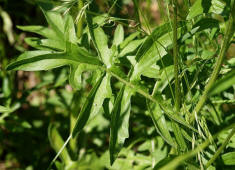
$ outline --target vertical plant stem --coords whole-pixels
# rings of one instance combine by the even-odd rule
[[[175,88],[175,106],[176,114],[179,114],[180,108],[180,92],[179,75],[179,70],[178,65],[179,65],[178,61],[178,57],[177,36],[177,0],[173,0],[172,2],[173,10],[173,50],[174,68]],[[174,134],[175,134],[176,140],[179,146],[179,149],[177,150],[185,151],[187,150],[187,146],[184,140],[184,138],[181,132],[180,127],[177,123],[173,122],[172,121],[172,126]]]
[[[76,120],[78,115],[79,103],[80,99],[78,95],[80,95],[79,92],[75,92],[72,103],[70,117],[70,134],[71,134],[73,129],[75,125]],[[70,147],[72,152],[73,152],[73,158],[76,159],[75,153],[77,152],[77,138],[72,138],[69,142]],[[83,30],[83,16],[78,20],[77,27],[77,38],[80,38],[82,36]],[[78,0],[78,4],[77,8],[79,13],[83,7],[83,0]]]
[[[234,127],[227,137],[224,142],[216,152],[213,156],[207,163],[205,167],[207,169],[216,159],[223,150],[227,145],[230,140],[235,133],[235,129]]]
[[[82,17],[78,20],[77,27],[77,36],[79,39],[82,35],[83,29],[82,30],[83,26],[83,17]],[[78,11],[80,12],[83,7],[83,0],[78,0]]]
[[[175,108],[178,113],[180,109],[180,93],[179,78],[178,73],[179,75],[178,62],[178,58],[177,53],[178,55],[177,38],[177,1],[175,0],[173,0],[173,51],[174,65],[174,69],[175,85]]]
[[[231,12],[230,14],[228,23],[227,23],[225,35],[223,40],[221,49],[219,53],[219,55],[216,62],[212,73],[202,95],[199,100],[193,112],[193,113],[198,114],[200,114],[199,113],[206,101],[208,96],[208,94],[211,88],[215,82],[217,78],[221,68],[225,55],[230,44],[230,41],[233,36],[234,31],[235,31],[234,27],[235,9],[235,5],[233,2],[232,4]],[[193,114],[191,122],[193,122],[195,118],[195,114],[194,116]]]

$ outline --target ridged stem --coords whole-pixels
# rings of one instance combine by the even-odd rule
[[[177,1],[175,0],[173,0],[173,50],[174,66],[174,70],[175,86],[175,108],[178,113],[180,109],[180,92],[179,75],[178,61],[178,57],[177,53],[178,55],[177,38]]]
[[[77,36],[79,39],[82,35],[83,31],[83,17],[82,17],[78,20],[77,27]],[[80,12],[83,7],[83,0],[78,0],[78,11]]]
[[[177,37],[177,0],[173,0],[172,4],[173,8],[173,26],[172,24],[173,30],[173,50],[174,68],[175,88],[175,106],[176,114],[179,114],[180,108],[180,92],[179,75],[179,69],[178,64],[179,66],[178,59],[178,54]],[[182,134],[180,130],[180,128],[178,124],[174,122],[172,122],[172,126],[174,134],[175,134],[176,140],[179,146],[178,151],[183,151],[183,152],[187,150],[187,146],[185,142]]]

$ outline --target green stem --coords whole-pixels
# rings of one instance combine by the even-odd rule
[[[72,110],[71,108],[70,119],[70,133],[72,133],[72,131],[75,125],[77,117],[78,110],[77,106],[79,106],[78,101],[79,103],[79,99],[78,94],[80,92],[75,92],[73,99]],[[73,158],[76,159],[75,153],[77,152],[77,138],[72,138],[69,142],[70,147],[72,152],[73,152]],[[82,17],[78,20],[77,27],[77,37],[78,39],[81,38],[83,31],[83,17]],[[81,12],[81,8],[82,10],[84,3],[83,5],[83,0],[78,0],[78,12]]]
[[[206,168],[208,168],[216,159],[223,150],[227,145],[230,140],[235,133],[235,128],[233,128],[229,135],[227,137],[224,142],[216,152],[213,156],[207,163],[205,167]]]
[[[172,7],[173,5],[173,50],[174,68],[175,88],[175,106],[176,114],[179,114],[180,108],[180,92],[179,75],[179,70],[178,65],[179,65],[178,61],[178,57],[177,36],[177,0],[173,0]],[[175,134],[176,140],[179,146],[178,150],[185,151],[187,150],[187,146],[184,139],[179,126],[177,123],[173,122],[172,121],[172,126],[174,134]]]
[[[79,39],[82,35],[83,31],[83,17],[82,17],[78,20],[77,27],[77,36]],[[78,0],[78,11],[80,12],[83,7],[83,0]]]
[[[198,114],[200,114],[199,113],[206,101],[208,96],[208,94],[211,88],[215,82],[217,78],[219,73],[225,56],[228,48],[230,44],[230,41],[233,36],[234,31],[234,25],[233,27],[235,15],[234,2],[231,9],[232,11],[229,17],[229,20],[227,26],[226,32],[222,43],[222,47],[219,53],[219,57],[218,57],[214,68],[210,78],[201,97],[200,97],[199,101],[196,106],[193,112],[193,113]],[[193,122],[195,118],[193,115],[191,122]]]
[[[177,38],[177,1],[175,0],[173,0],[173,51],[174,65],[174,69],[175,85],[175,107],[177,112],[179,112],[180,108],[180,91],[179,78],[178,74],[179,74],[178,62],[178,58],[177,53],[178,55]]]
[[[63,145],[65,145],[65,143],[57,129],[52,123],[49,128],[49,137],[52,148],[53,147],[57,154],[66,165],[69,165],[71,161],[71,160],[68,150],[67,152],[67,148]],[[64,146],[63,150],[60,149]]]

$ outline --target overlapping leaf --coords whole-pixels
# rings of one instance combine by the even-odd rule
[[[111,114],[111,121],[110,140],[109,148],[110,154],[110,161],[112,165],[113,163],[117,157],[125,141],[125,139],[129,137],[129,125],[130,107],[131,107],[130,103],[132,92],[132,90],[128,87],[122,86],[121,90],[120,90],[116,99],[115,102],[112,113]]]
[[[170,23],[162,25],[156,28],[151,35],[147,38],[143,44],[139,49],[136,56],[136,65],[135,65],[133,70],[129,76],[131,78],[131,82],[133,82],[138,79],[141,74],[155,64],[157,60],[159,60],[161,56],[163,56],[167,54],[166,48],[170,45],[172,44],[172,42],[171,38],[172,34],[171,30]],[[121,114],[122,115],[126,115],[126,109],[124,108],[130,108],[130,101],[132,93],[130,92],[123,86],[120,92],[119,93],[114,105],[111,123],[111,127],[110,150],[110,159],[112,164],[114,160],[115,160],[117,156],[120,149],[124,142],[124,140],[122,140],[129,136],[124,134],[120,131],[116,129],[119,127],[125,128],[129,128],[128,127],[125,122],[119,118]],[[121,100],[125,100],[125,107],[121,105]],[[124,98],[122,97],[124,93],[128,94],[128,98]],[[118,124],[113,122],[115,121],[113,120],[117,120],[121,121],[118,126]],[[179,38],[180,36],[181,28],[180,26],[178,30],[179,32]],[[183,22],[181,26],[185,26]],[[125,130],[128,132],[128,129]]]
[[[63,18],[60,13],[49,11],[42,10],[51,28],[49,28],[38,26],[30,26],[18,27],[23,30],[37,33],[49,39],[44,40],[30,38],[26,39],[26,43],[27,42],[34,47],[40,49],[46,49],[49,51],[42,51],[44,50],[36,51],[31,51],[23,53],[16,61],[12,63],[8,66],[8,70],[14,69],[15,70],[35,71],[40,70],[47,70],[66,65],[84,64],[97,65],[102,65],[100,61],[94,56],[86,51],[84,48],[80,47],[76,44],[77,40],[73,21],[72,17],[68,15]],[[58,49],[60,51],[54,51]],[[72,69],[76,69],[73,66]]]

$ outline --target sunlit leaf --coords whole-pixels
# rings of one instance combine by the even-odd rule
[[[66,15],[64,20],[65,20],[64,32],[65,40],[66,40],[72,43],[77,43],[78,40],[77,39],[76,33],[73,20],[72,16],[68,15]]]
[[[107,36],[104,32],[102,28],[98,25],[99,23],[103,22],[104,18],[105,17],[100,16],[93,19],[87,12],[86,15],[86,16],[89,32],[94,45],[95,46],[99,56],[101,59],[106,65],[106,66],[111,67],[112,59],[112,53],[110,49],[108,47],[108,40]]]
[[[221,156],[223,161],[225,165],[235,165],[235,160],[234,162],[235,158],[235,152],[230,152],[226,153]]]
[[[217,14],[221,14],[222,13],[225,6],[225,3],[223,1],[219,0],[196,0],[193,5],[189,10],[189,13],[187,17],[188,20],[193,18],[204,13],[212,12]]]
[[[106,98],[111,98],[112,94],[112,91],[110,82],[111,76],[108,74],[106,74],[101,83],[100,86],[97,91],[93,103],[91,110],[91,118],[97,115],[97,114],[100,110],[102,107],[103,103]]]
[[[114,45],[118,46],[119,45],[123,42],[124,38],[124,31],[123,26],[119,24],[119,26],[118,24],[114,33],[113,45]]]
[[[29,45],[37,49],[44,50],[57,50],[64,51],[66,47],[64,42],[58,40],[48,39],[42,39],[34,37],[27,37],[26,39],[25,37],[25,42]]]
[[[25,31],[32,32],[43,36],[50,39],[54,39],[56,40],[60,39],[52,29],[42,26],[39,26],[34,25],[30,26],[17,26],[17,28],[22,30]]]
[[[142,44],[145,39],[140,39],[142,40],[134,40],[131,42],[125,47],[124,47],[122,51],[120,52],[119,57],[122,57],[129,54],[133,52]]]
[[[83,49],[73,44],[69,44],[67,47],[67,52],[63,52],[43,51],[31,51],[23,53],[16,61],[10,64],[7,68],[9,70],[13,70],[11,69],[18,70],[32,71],[43,70],[47,70],[58,67],[75,63],[80,63],[96,65],[101,65],[100,61],[96,58],[87,52]]]
[[[63,40],[64,38],[64,34],[63,36],[64,30],[64,21],[60,13],[52,11],[47,11],[42,8],[41,8],[43,12],[48,23],[59,38]]]
[[[122,49],[126,47],[131,41],[132,43],[132,39],[133,41],[139,34],[140,36],[140,32],[137,31],[131,34],[126,38],[125,39],[120,45],[121,50]]]
[[[0,104],[0,113],[9,112],[10,110],[10,109],[4,106],[1,106]]]

